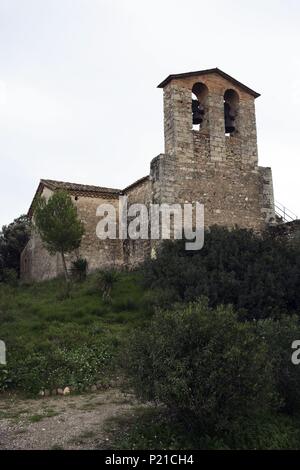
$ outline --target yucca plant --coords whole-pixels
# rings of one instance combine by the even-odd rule
[[[115,284],[117,283],[119,276],[118,272],[112,269],[106,269],[108,270],[103,270],[98,272],[97,278],[97,282],[101,292],[103,300],[111,300],[111,292]]]
[[[86,259],[84,258],[79,258],[72,262],[72,267],[71,269],[73,277],[78,280],[81,281],[85,280],[86,278],[88,266],[88,263]]]

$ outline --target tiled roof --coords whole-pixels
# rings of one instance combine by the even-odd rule
[[[82,195],[93,197],[93,196],[97,197],[98,194],[120,194],[121,190],[119,189],[102,187],[98,186],[79,184],[75,183],[65,182],[50,180],[42,179],[41,182],[42,184],[50,189],[55,190],[64,190],[69,192],[73,194]]]
[[[53,191],[58,190],[64,190],[73,195],[74,196],[81,196],[95,198],[99,197],[106,198],[117,198],[135,186],[147,180],[150,177],[148,176],[141,178],[125,188],[124,190],[114,188],[110,188],[97,186],[74,183],[58,181],[55,180],[41,179],[38,187],[28,212],[28,216],[32,216],[34,204],[37,197],[42,194],[43,188],[46,187]]]
[[[164,88],[171,80],[176,79],[181,79],[190,77],[194,76],[198,76],[212,74],[217,74],[221,76],[227,80],[238,86],[248,93],[252,95],[256,98],[260,96],[261,95],[248,87],[231,76],[224,72],[218,68],[212,68],[214,69],[210,69],[192,72],[176,74],[170,75],[158,85],[158,88]]]

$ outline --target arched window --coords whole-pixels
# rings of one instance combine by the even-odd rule
[[[239,96],[236,91],[232,89],[227,89],[224,94],[224,110],[225,132],[226,135],[231,135],[238,132],[237,127],[237,122],[239,106]]]
[[[208,89],[206,85],[199,82],[193,85],[192,92],[192,106],[193,128],[194,130],[198,130],[207,127],[207,105]]]

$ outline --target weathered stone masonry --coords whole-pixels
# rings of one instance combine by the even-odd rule
[[[214,224],[230,226],[238,225],[245,228],[263,229],[268,222],[275,220],[271,170],[258,167],[257,143],[254,100],[257,94],[215,70],[196,74],[182,74],[166,80],[160,85],[164,90],[165,154],[156,158],[152,163],[153,197],[158,202],[186,202],[199,201],[205,204],[205,222],[207,226]],[[199,130],[192,130],[191,96],[194,85],[199,82],[204,83],[208,90],[206,105],[208,116],[205,127]],[[235,91],[239,97],[239,106],[236,132],[232,135],[225,135],[224,118],[224,95],[227,89]]]
[[[151,252],[151,241],[113,240],[99,240],[96,236],[96,208],[103,202],[109,202],[118,207],[118,199],[120,195],[127,195],[129,203],[181,203],[197,201],[205,205],[205,223],[207,227],[216,224],[229,227],[238,226],[261,231],[275,221],[272,175],[271,168],[258,167],[258,160],[255,109],[255,99],[260,95],[218,69],[209,70],[170,76],[159,85],[164,94],[164,125],[165,147],[164,153],[153,159],[150,166],[150,175],[139,180],[123,190],[41,180],[37,193],[48,196],[57,189],[64,188],[71,194],[78,209],[79,216],[85,224],[86,232],[78,254],[88,259],[90,270],[112,265],[131,267],[139,263]],[[22,278],[29,280],[42,280],[57,276],[63,271],[59,256],[50,256],[44,248],[38,236],[33,234],[22,256]],[[192,99],[193,91],[201,117],[201,123],[197,129],[193,126]],[[230,112],[232,130],[226,123],[224,112],[226,105]]]

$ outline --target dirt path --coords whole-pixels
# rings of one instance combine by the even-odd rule
[[[88,394],[25,400],[16,397],[8,398],[0,398],[0,449],[109,449],[109,439],[108,434],[105,430],[105,423],[108,419],[116,417],[123,412],[133,410],[137,403],[132,395],[124,394],[117,389],[108,389],[110,390]]]

